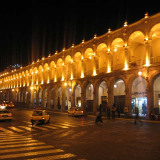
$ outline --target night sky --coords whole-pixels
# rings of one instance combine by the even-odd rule
[[[88,40],[93,38],[94,34],[101,35],[107,32],[108,28],[110,28],[113,30],[117,29],[123,26],[125,19],[130,24],[144,17],[146,11],[151,15],[155,14],[160,12],[159,1],[156,0],[148,1],[135,0],[131,2],[130,0],[123,0],[119,1],[115,0],[95,0],[90,2],[81,0],[82,1],[67,1],[42,0],[38,0],[26,1],[24,0],[20,2],[15,0],[16,1],[6,1],[0,5],[0,71],[4,70],[7,66],[17,64],[24,66],[32,62],[42,58],[44,56],[48,56],[49,53],[54,54],[56,50],[61,51],[64,47],[69,48],[74,43],[75,45],[80,43],[83,39]]]

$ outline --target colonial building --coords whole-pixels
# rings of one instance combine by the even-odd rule
[[[26,103],[30,107],[40,106],[50,109],[64,111],[68,110],[72,106],[81,106],[85,112],[90,112],[95,113],[99,105],[101,104],[104,112],[107,106],[112,107],[113,103],[123,112],[124,106],[128,106],[130,114],[134,113],[136,107],[138,107],[141,115],[149,115],[150,111],[154,110],[154,112],[159,113],[160,105],[160,13],[152,16],[145,15],[145,17],[135,23],[128,25],[126,21],[123,27],[114,31],[108,28],[108,32],[100,36],[94,35],[93,39],[86,41],[82,40],[81,44],[74,46],[74,44],[69,48],[58,53],[44,57],[29,65],[10,72],[2,72],[0,75],[0,93],[1,99],[16,102]]]

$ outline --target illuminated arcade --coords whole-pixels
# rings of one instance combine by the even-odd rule
[[[125,22],[123,27],[113,31],[110,28],[106,34],[100,36],[94,35],[93,39],[86,41],[82,40],[82,43],[75,46],[74,44],[69,48],[53,54],[38,60],[27,66],[21,67],[18,69],[14,69],[10,72],[5,72],[0,73],[0,95],[2,100],[12,101],[15,103],[24,103],[29,107],[40,106],[44,108],[62,111],[66,111],[72,107],[78,106],[83,108],[84,112],[95,113],[99,105],[102,104],[103,111],[105,112],[107,106],[111,108],[114,103],[121,108],[122,113],[125,105],[129,107],[129,114],[131,115],[135,113],[135,107],[139,107],[139,114],[142,116],[147,116],[152,111],[160,114],[160,42],[160,13],[152,16],[145,15],[145,17],[138,21],[132,24],[128,24]]]

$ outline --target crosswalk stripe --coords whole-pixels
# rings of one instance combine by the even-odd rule
[[[26,126],[17,126],[19,127],[24,129],[25,130],[30,131],[34,131],[36,130],[32,127]]]
[[[52,149],[55,147],[51,146],[47,146],[49,145],[45,146],[35,146],[27,148],[23,147],[24,148],[15,148],[17,149],[13,148],[15,149],[10,149],[0,150],[0,154],[5,153],[15,152],[24,151],[31,151],[41,149],[49,149],[53,148]]]
[[[14,158],[27,157],[32,156],[36,156],[45,154],[56,153],[65,152],[63,150],[59,149],[51,149],[53,150],[49,150],[37,152],[32,151],[28,152],[28,151],[25,153],[10,154],[2,155],[1,154],[0,159],[4,159],[3,160],[8,158],[12,158],[10,157]]]
[[[63,132],[63,133],[58,135],[59,138],[65,137],[74,132],[70,131],[67,131],[69,132]]]
[[[31,124],[31,122],[29,121],[23,121],[24,123]]]
[[[70,127],[64,126],[63,127],[60,123],[60,125],[56,124],[51,124],[51,126],[52,126],[56,127],[54,126],[61,128],[68,128]]]
[[[24,132],[24,130],[18,128],[13,126],[7,128],[17,132]]]
[[[58,128],[53,126],[47,125],[44,127],[51,129],[56,129]]]
[[[34,128],[39,129],[45,131],[49,129],[42,127],[38,126],[34,126],[31,128],[36,129]]]
[[[62,159],[66,159],[76,157],[76,155],[74,154],[68,153],[66,154],[56,155],[44,157],[34,158],[34,160],[41,160],[48,159],[55,160]],[[27,159],[29,160],[33,160],[33,158],[31,159]]]
[[[6,145],[7,142],[7,145],[14,144],[22,144],[23,142],[23,144],[29,141],[27,139],[26,141],[24,140],[20,141],[3,141],[3,143],[0,142],[0,146],[5,145]],[[30,143],[35,142],[39,142],[36,140],[29,140]]]
[[[76,127],[78,126],[74,125],[64,122],[66,123],[63,123],[64,126],[72,127]]]
[[[14,132],[7,129],[1,127],[0,130],[4,132],[12,133]]]
[[[0,149],[10,148],[21,147],[33,146],[38,145],[43,145],[46,143],[40,142],[36,143],[38,142],[34,142],[32,143],[19,144],[13,145],[7,145],[7,144],[4,146],[5,145],[1,146],[0,145]]]
[[[2,131],[2,133],[5,132],[12,133],[16,132],[21,133],[26,131],[30,131],[30,132],[38,130],[36,129],[46,131],[49,129],[54,129],[63,128],[65,129],[66,128],[72,127],[87,126],[96,124],[92,121],[86,122],[88,121],[70,122],[59,122],[55,124],[43,125],[33,125],[33,127],[29,121],[22,121],[30,125],[26,126],[15,126],[17,127],[12,126],[7,128],[0,127],[0,131]]]
[[[22,138],[17,139],[16,137],[16,139],[14,138],[11,139],[9,138],[5,139],[1,139],[0,142],[1,145],[1,142],[8,142],[19,141],[23,141],[24,139]],[[26,139],[25,140],[29,141],[33,139],[31,138],[24,138]]]

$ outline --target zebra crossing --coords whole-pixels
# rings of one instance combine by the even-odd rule
[[[0,127],[0,134],[1,132],[14,133],[24,133],[29,132],[46,131],[52,130],[65,129],[77,127],[83,127],[91,125],[95,125],[96,124],[92,121],[75,122],[61,122],[51,123],[47,125],[33,125],[33,127],[29,121],[23,121],[26,125],[13,126],[5,127]]]
[[[2,132],[1,134],[0,132],[0,159],[7,160],[11,159],[14,160],[18,159],[37,160],[51,159],[53,160],[73,158],[77,156],[76,155],[71,153],[67,153],[62,149],[56,148],[55,146],[44,144],[46,143],[41,142],[30,137],[23,136],[18,134],[13,133],[15,134],[6,133]]]

